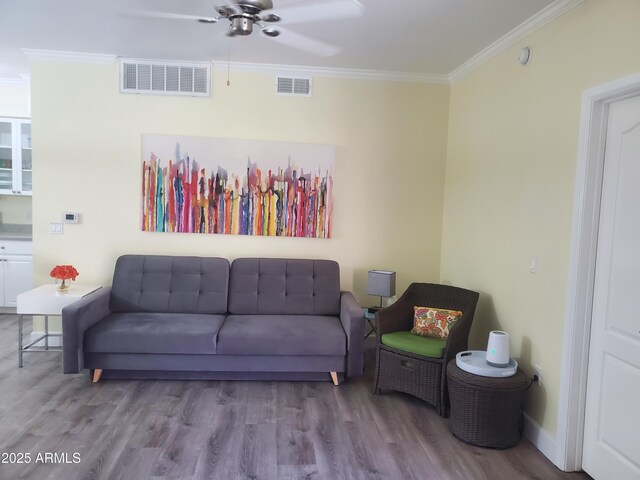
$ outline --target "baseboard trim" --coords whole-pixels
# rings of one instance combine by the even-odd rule
[[[556,440],[550,436],[547,432],[543,430],[541,426],[525,413],[524,416],[524,436],[544,455],[555,465],[559,467],[556,457],[557,453],[557,449]]]
[[[49,347],[62,347],[62,337],[49,337]],[[31,339],[30,341],[33,341],[45,334],[44,331],[33,331],[30,335]],[[35,347],[45,347],[45,342],[43,338],[42,340],[38,342],[33,345]],[[62,334],[62,332],[50,331],[49,334]]]

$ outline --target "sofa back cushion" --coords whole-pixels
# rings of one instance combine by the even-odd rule
[[[161,312],[223,314],[227,312],[227,305],[229,270],[228,260],[221,258],[189,257],[183,256],[124,255],[117,260],[114,274],[110,307],[113,312]]]
[[[242,258],[232,261],[229,290],[229,313],[234,314],[258,314],[323,315],[339,315],[340,303],[340,281],[339,266],[336,261],[322,260],[247,258]]]

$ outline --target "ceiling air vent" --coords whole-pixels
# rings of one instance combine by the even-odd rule
[[[277,94],[282,95],[311,96],[311,78],[307,77],[289,77],[277,76],[276,87]]]
[[[121,72],[120,93],[127,93],[171,95],[202,96],[210,96],[209,92],[211,69],[209,63],[193,63],[152,61],[131,59],[120,59]]]

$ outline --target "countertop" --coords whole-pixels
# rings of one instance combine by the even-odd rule
[[[32,225],[26,224],[0,224],[0,240],[17,240],[32,241]]]

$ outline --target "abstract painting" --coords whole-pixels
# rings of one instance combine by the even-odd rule
[[[329,145],[158,135],[143,135],[142,188],[142,230],[152,232],[175,232],[318,238],[331,238],[333,175],[336,147]]]

